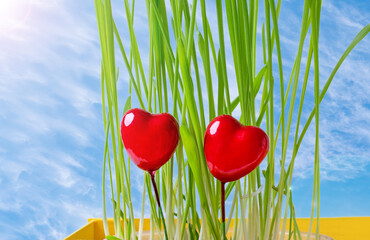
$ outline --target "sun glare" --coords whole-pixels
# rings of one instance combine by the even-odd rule
[[[0,31],[1,33],[5,33],[23,25],[26,21],[28,16],[29,16],[31,9],[31,0],[0,0]]]

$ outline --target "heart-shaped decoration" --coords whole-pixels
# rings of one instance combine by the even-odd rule
[[[231,116],[227,115],[221,115],[212,120],[208,126],[205,134],[204,143],[204,150],[207,164],[213,176],[222,182],[229,182],[237,180],[254,170],[262,161],[267,154],[269,147],[269,139],[265,132],[260,128],[252,126],[244,126]]]
[[[121,136],[125,147],[132,161],[140,168],[146,171],[152,172],[157,170],[169,160],[175,151],[179,140],[179,127],[177,122],[174,117],[167,113],[157,114],[153,114],[141,109],[136,108],[128,111],[124,114],[121,125]]]

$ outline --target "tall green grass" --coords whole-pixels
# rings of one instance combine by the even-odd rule
[[[173,158],[157,172],[156,178],[164,208],[169,239],[221,239],[220,207],[221,185],[208,171],[203,150],[203,138],[206,126],[216,115],[233,113],[240,106],[242,124],[258,126],[266,129],[271,145],[266,161],[266,169],[258,168],[247,176],[226,186],[226,198],[232,202],[225,230],[233,232],[233,239],[279,239],[279,231],[282,224],[282,239],[287,228],[291,239],[302,239],[296,222],[291,188],[295,159],[305,135],[314,118],[315,132],[315,152],[312,206],[309,236],[313,230],[318,240],[320,207],[319,107],[339,67],[350,52],[369,32],[370,24],[363,28],[353,40],[337,63],[328,79],[319,79],[319,34],[321,1],[309,0],[302,2],[303,11],[298,46],[289,79],[284,78],[278,19],[281,6],[281,0],[276,3],[272,0],[230,0],[226,1],[216,0],[217,24],[209,24],[206,1],[146,0],[149,35],[149,70],[144,68],[134,28],[135,1],[124,0],[124,12],[129,35],[120,35],[113,17],[110,0],[95,0],[96,15],[102,52],[101,89],[105,136],[105,148],[103,171],[104,227],[108,236],[106,199],[112,199],[116,237],[123,239],[142,238],[145,200],[149,199],[151,210],[150,221],[151,235],[160,234],[161,223],[150,183],[150,176],[145,173],[140,216],[134,216],[131,192],[131,162],[125,155],[120,135],[120,122],[123,113],[132,107],[140,107],[154,113],[169,112],[180,122],[181,140]],[[129,89],[125,105],[119,105],[117,90],[118,72],[116,58],[123,58],[129,78]],[[312,68],[314,73],[314,106],[308,119],[302,118],[303,103],[307,103],[306,90]],[[257,50],[257,25],[259,9],[264,6],[262,29],[262,51]],[[230,81],[236,81],[238,93],[236,99],[231,99]],[[108,171],[112,192],[106,193],[105,175]],[[227,62],[226,53],[227,45],[232,49],[233,62]],[[231,73],[227,71],[227,63],[234,67],[235,76],[230,77]],[[135,231],[134,218],[140,218],[139,232]],[[130,42],[130,49],[125,49],[122,43],[122,39]],[[206,88],[208,100],[204,101],[202,88]],[[138,99],[139,106],[132,106],[132,98]],[[303,56],[304,47],[308,48],[308,56]],[[235,218],[234,227],[230,228],[231,218]],[[262,62],[257,62],[257,55],[263,56]],[[307,59],[305,66],[300,66],[303,58]],[[169,6],[172,12],[170,19],[167,10]],[[325,81],[324,87],[320,89],[320,82]],[[317,218],[317,225],[313,225],[313,218]],[[273,66],[277,67],[278,73],[273,72]],[[197,16],[202,21],[198,26]],[[213,87],[217,83],[217,93]],[[227,32],[223,27],[227,23]],[[214,43],[218,37],[218,46]],[[229,38],[224,37],[228,31]],[[275,110],[278,105],[281,111]],[[288,151],[293,153],[290,158]]]

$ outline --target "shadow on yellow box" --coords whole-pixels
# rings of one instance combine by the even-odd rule
[[[320,218],[320,240],[328,240],[332,239],[337,240],[370,240],[370,217],[342,217],[338,218]],[[88,223],[80,229],[68,236],[63,240],[103,240],[105,236],[102,219],[95,218],[93,219],[88,219]],[[302,239],[306,239],[304,233],[308,231],[309,225],[309,218],[298,218],[297,222],[302,233]],[[144,240],[146,238],[150,229],[150,223],[149,219],[144,219]],[[110,234],[114,234],[113,219],[108,219]],[[135,226],[137,230],[139,227],[139,219],[135,219]],[[315,239],[313,235],[311,239]],[[314,227],[316,223],[314,220]],[[233,224],[232,220],[231,224]],[[230,226],[231,230],[232,226]]]

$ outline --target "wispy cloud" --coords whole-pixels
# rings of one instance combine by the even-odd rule
[[[370,163],[367,157],[370,153],[370,135],[368,130],[370,110],[369,102],[370,80],[368,67],[370,52],[368,47],[370,38],[366,37],[353,51],[347,58],[336,75],[325,97],[320,106],[320,163],[322,180],[344,181],[359,176]],[[323,86],[341,55],[355,36],[370,20],[370,15],[365,11],[360,11],[357,6],[346,4],[342,2],[325,1],[321,12],[322,24],[320,34],[320,86]],[[314,156],[314,127],[311,126],[304,139],[297,159],[295,172],[297,176],[305,177],[312,176]],[[310,76],[307,92],[309,97],[313,97],[313,74]],[[308,115],[313,107],[313,99],[311,104],[306,104],[303,119],[307,119]]]
[[[84,224],[88,217],[99,217],[101,209],[100,203],[101,155],[96,146],[101,140],[100,134],[102,130],[100,122],[100,55],[93,3],[59,1],[31,1],[32,7],[30,14],[24,23],[11,31],[0,34],[0,102],[2,110],[0,116],[0,140],[1,144],[0,159],[0,232],[11,239],[61,239]]]

